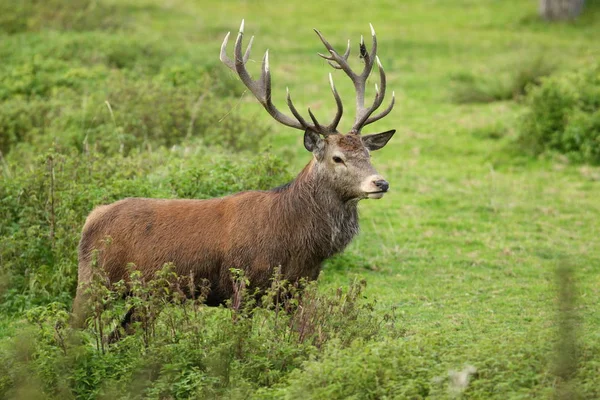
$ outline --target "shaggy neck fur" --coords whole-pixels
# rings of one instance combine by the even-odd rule
[[[274,191],[278,194],[277,204],[287,211],[282,214],[286,220],[285,224],[293,233],[293,240],[313,256],[319,262],[344,249],[359,231],[357,204],[359,199],[344,200],[334,190],[331,184],[321,172],[313,159],[292,182]]]

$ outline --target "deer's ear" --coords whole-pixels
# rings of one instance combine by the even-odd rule
[[[378,150],[384,147],[388,142],[397,130],[391,130],[381,133],[368,135],[362,137],[363,144],[371,151]]]
[[[304,145],[307,150],[313,153],[318,156],[322,151],[324,147],[324,141],[317,132],[316,133],[309,129],[306,129],[304,136]]]

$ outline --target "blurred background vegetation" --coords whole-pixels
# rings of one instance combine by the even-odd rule
[[[49,0],[0,1],[0,391],[2,398],[552,398],[600,398],[600,316],[596,309],[599,288],[600,148],[600,7],[593,1],[563,18],[540,14],[542,2],[517,0],[389,1],[376,2],[307,1],[279,6],[267,1]],[[399,129],[392,143],[374,156],[374,164],[392,184],[392,192],[381,201],[361,204],[362,233],[346,252],[328,261],[317,288],[305,299],[310,318],[292,312],[281,316],[275,304],[256,312],[249,308],[207,309],[197,302],[173,306],[158,294],[166,287],[177,292],[164,274],[155,284],[142,283],[135,297],[148,309],[146,323],[125,339],[113,345],[99,328],[113,329],[124,306],[99,284],[97,297],[102,309],[86,331],[74,332],[68,326],[68,315],[76,283],[77,244],[85,216],[96,206],[127,197],[208,198],[250,189],[268,189],[289,181],[309,159],[299,133],[275,124],[217,57],[225,32],[234,32],[245,17],[247,33],[257,35],[250,66],[256,74],[262,52],[270,47],[274,102],[284,109],[286,85],[298,104],[322,116],[335,112],[325,75],[331,70],[315,53],[322,50],[311,28],[319,28],[336,47],[343,47],[349,37],[354,45],[351,61],[358,64],[357,43],[372,22],[378,34],[380,57],[399,100],[393,113],[372,129]],[[342,74],[333,75],[346,105],[353,103],[352,86]],[[565,280],[571,283],[564,297],[559,289]],[[353,118],[349,105],[341,128]],[[569,299],[566,309],[559,307],[561,296]],[[566,264],[570,275],[554,273]]]

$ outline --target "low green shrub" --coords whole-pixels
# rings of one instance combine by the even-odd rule
[[[234,151],[245,150],[258,151],[267,132],[264,127],[249,119],[240,117],[229,101],[215,98],[212,89],[212,81],[204,75],[205,85],[176,87],[164,82],[129,79],[119,72],[108,72],[98,68],[98,74],[107,74],[108,81],[103,88],[96,88],[92,94],[81,93],[84,89],[78,86],[77,70],[69,69],[57,78],[58,83],[37,84],[38,78],[30,79],[17,89],[18,80],[12,81],[12,93],[8,100],[0,104],[0,149],[5,155],[17,145],[33,145],[38,148],[48,148],[55,142],[64,147],[74,147],[82,151],[86,143],[96,143],[100,152],[128,154],[132,149],[175,145],[187,138],[200,137],[212,145],[227,147]],[[14,91],[28,92],[26,97]]]
[[[95,143],[99,152],[127,154],[131,149],[176,145],[186,138],[203,137],[206,143],[228,147],[233,150],[259,150],[266,130],[251,120],[243,118],[233,109],[233,103],[243,92],[243,85],[217,60],[208,62],[201,52],[190,54],[182,50],[174,51],[160,41],[119,32],[112,33],[102,32],[66,33],[54,31],[24,35],[7,36],[0,44],[0,55],[4,61],[0,68],[0,150],[5,156],[20,146],[19,152],[23,160],[38,148],[46,149],[57,143],[63,147],[76,147],[82,151],[86,144]],[[102,2],[52,0],[48,7],[58,14],[79,9],[94,13],[103,7]],[[15,8],[26,8],[39,2],[29,1]],[[40,14],[46,5],[39,3]]]
[[[50,109],[48,102],[39,100],[29,101],[18,99],[8,101],[0,102],[0,152],[7,155],[9,150],[18,143],[28,140],[32,136],[36,136],[43,135],[46,127],[49,123]]]
[[[120,152],[126,154],[134,148],[143,147],[172,146],[187,138],[202,137],[206,143],[229,148],[235,151],[244,150],[259,150],[261,140],[266,134],[265,128],[248,119],[241,118],[237,112],[231,112],[232,105],[215,98],[208,83],[206,87],[176,87],[151,81],[134,81],[118,75],[107,84],[106,88],[89,97],[86,108],[79,107],[69,109],[64,117],[53,122],[51,128],[60,134],[59,138],[67,144],[81,148],[85,142],[94,142],[98,144],[101,151],[111,153]]]
[[[125,287],[122,282],[108,286],[101,270],[96,267],[93,282],[89,289],[92,314],[87,328],[81,331],[72,330],[68,324],[69,315],[63,303],[55,303],[29,309],[14,339],[5,339],[0,348],[0,396],[13,398],[26,393],[48,398],[103,398],[126,399],[149,398],[247,398],[252,395],[262,397],[310,360],[309,369],[324,354],[344,352],[370,354],[368,359],[374,362],[377,353],[360,349],[386,337],[391,340],[400,336],[394,316],[375,311],[374,304],[363,296],[364,282],[357,280],[333,293],[319,293],[316,283],[291,284],[282,280],[278,271],[273,275],[271,287],[263,293],[259,303],[242,271],[232,270],[232,279],[236,293],[226,307],[210,308],[202,304],[208,289],[202,289],[187,300],[183,292],[199,285],[190,277],[175,275],[167,263],[152,280],[144,280],[138,271],[132,270],[128,281],[129,295],[125,300],[120,297]],[[126,335],[121,331],[121,340],[109,341],[125,312],[133,306],[135,310],[133,322]],[[362,376],[378,376],[383,369],[395,364],[395,353],[387,353],[385,365],[363,374],[357,384],[362,385]],[[337,375],[356,372],[358,358],[353,360]],[[330,356],[336,362],[343,358]],[[384,374],[395,374],[391,369]]]
[[[533,88],[527,96],[527,103],[529,108],[520,122],[518,143],[527,152],[536,155],[549,151],[555,151],[566,155],[573,161],[600,164],[600,63],[582,70],[547,78],[540,87]]]
[[[134,38],[104,35],[99,33],[80,36],[56,35],[57,46],[52,46],[37,37],[28,37],[26,49],[33,53],[20,56],[22,43],[12,39],[0,44],[0,54],[6,55],[6,63],[0,66],[0,149],[5,156],[19,145],[27,148],[21,152],[25,158],[34,148],[49,148],[55,142],[64,147],[72,146],[82,150],[86,143],[96,143],[100,152],[127,154],[131,149],[175,145],[186,138],[201,137],[208,143],[236,150],[259,150],[266,131],[264,127],[247,118],[242,118],[233,106],[233,97],[240,97],[243,87],[224,66],[206,62],[195,64],[188,59],[179,66],[167,61],[164,45]]]
[[[86,70],[65,61],[54,59],[40,59],[36,57],[31,60],[10,66],[5,66],[0,77],[0,100],[35,100],[55,96],[58,91],[69,88],[78,91],[91,87],[90,83],[104,81],[108,76],[106,69],[92,68]]]
[[[207,62],[202,59],[202,65],[186,60],[182,60],[175,65],[171,64],[163,65],[157,75],[157,80],[167,83],[175,87],[197,87],[199,84],[198,76],[202,76],[205,82],[210,82],[211,94],[217,98],[239,98],[246,90],[245,86],[240,82],[236,75],[227,68],[221,62]]]
[[[387,338],[376,342],[370,342],[357,339],[349,346],[343,346],[338,342],[329,343],[322,357],[305,362],[303,368],[292,371],[284,386],[261,390],[259,398],[314,399],[380,399],[384,398],[421,399],[429,397],[433,383],[430,377],[430,367],[425,359],[420,356],[421,351],[415,342]]]

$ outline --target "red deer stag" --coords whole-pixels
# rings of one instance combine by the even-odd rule
[[[233,291],[230,267],[244,270],[253,287],[266,288],[276,266],[280,266],[283,277],[292,283],[300,278],[317,279],[323,261],[346,247],[359,230],[357,204],[362,198],[380,199],[390,186],[371,164],[369,152],[384,147],[396,130],[361,137],[361,129],[385,116],[393,109],[394,98],[387,108],[377,114],[373,114],[383,102],[386,91],[386,76],[377,55],[377,40],[372,26],[372,47],[369,53],[361,38],[360,55],[365,64],[361,73],[354,72],[348,63],[349,45],[344,54],[339,54],[319,32],[314,30],[330,54],[320,54],[333,68],[342,70],[353,82],[356,94],[356,117],[351,131],[344,135],[337,130],[343,111],[342,102],[330,76],[331,88],[338,110],[330,125],[321,125],[309,108],[310,123],[294,107],[288,91],[287,102],[294,119],[280,112],[271,101],[271,80],[268,51],[264,54],[261,76],[257,81],[252,78],[246,68],[252,41],[242,55],[242,42],[244,26],[243,20],[235,45],[233,62],[226,54],[229,32],[222,43],[220,60],[237,74],[243,83],[276,121],[304,132],[304,147],[313,154],[311,160],[292,182],[269,191],[247,191],[220,198],[206,200],[129,198],[95,208],[87,218],[79,247],[78,289],[74,303],[75,321],[84,322],[86,315],[86,286],[92,278],[92,251],[99,248],[98,265],[102,266],[112,283],[128,277],[127,263],[133,263],[148,279],[166,263],[172,262],[178,275],[192,274],[199,279],[207,279],[212,287],[206,303],[216,306],[231,297]],[[374,103],[368,107],[364,106],[365,84],[376,61],[381,83],[375,86]],[[102,246],[106,237],[112,238],[110,246]]]

